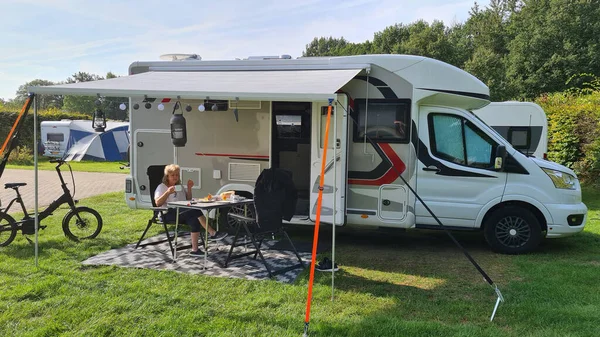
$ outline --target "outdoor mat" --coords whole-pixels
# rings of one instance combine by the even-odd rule
[[[142,245],[148,243],[154,244],[136,249],[134,243],[121,248],[113,249],[87,259],[81,263],[87,265],[115,265],[124,267],[147,268],[161,270],[171,270],[184,273],[197,274],[220,277],[239,278],[251,280],[265,280],[269,279],[266,269],[259,256],[255,261],[252,255],[232,260],[227,268],[222,267],[227,257],[233,237],[229,236],[222,241],[209,243],[206,269],[204,269],[204,257],[189,256],[191,249],[177,250],[177,261],[173,262],[171,252],[165,235],[161,234],[143,241]],[[276,240],[263,242],[261,250],[266,261],[272,269],[279,269],[296,264],[298,261],[294,253],[289,251],[272,249],[273,245],[277,244]],[[298,268],[275,276],[274,279],[283,283],[292,283],[303,270],[302,268]],[[311,253],[298,252],[307,267],[311,264]],[[178,246],[189,245],[189,235],[178,236]],[[233,254],[245,251],[245,247],[236,247]]]
[[[306,253],[311,254],[313,247],[313,243],[305,241],[292,240],[294,246],[299,253]],[[281,240],[274,243],[270,248],[270,249],[274,250],[289,251],[293,252],[292,246],[290,245],[289,241],[285,240]],[[317,247],[317,254],[329,251],[331,248],[331,241],[319,240]]]

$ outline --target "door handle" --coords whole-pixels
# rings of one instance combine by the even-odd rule
[[[429,165],[431,166],[425,167],[424,166],[423,171],[427,171],[440,172],[441,170],[437,167],[433,165]]]

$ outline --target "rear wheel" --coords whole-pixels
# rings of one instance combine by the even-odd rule
[[[537,219],[528,209],[515,206],[507,206],[494,211],[486,221],[484,231],[485,239],[493,250],[500,253],[509,254],[518,254],[530,252],[538,246],[542,238],[542,234],[541,227]]]
[[[9,215],[4,213],[0,213],[0,247],[7,246],[13,241],[16,236],[17,232],[17,226],[14,219]]]
[[[62,226],[65,234],[68,238],[74,241],[78,241],[84,239],[95,238],[101,231],[103,222],[99,213],[93,209],[86,207],[78,207],[65,215]]]

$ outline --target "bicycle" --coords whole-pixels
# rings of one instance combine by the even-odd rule
[[[50,215],[63,204],[69,204],[70,210],[65,215],[62,222],[62,228],[65,236],[71,240],[76,241],[83,239],[95,238],[101,231],[103,222],[99,213],[94,209],[87,207],[76,207],[77,200],[74,200],[65,182],[61,173],[60,166],[66,163],[70,170],[72,178],[74,192],[75,188],[73,173],[69,164],[62,159],[52,159],[50,163],[57,163],[56,170],[60,180],[63,192],[61,196],[55,200],[45,209],[38,213],[39,223],[44,219]],[[5,189],[11,188],[16,192],[16,197],[9,202],[8,206],[3,210],[0,209],[0,247],[9,245],[15,238],[18,231],[21,230],[23,235],[30,235],[35,233],[35,218],[30,216],[26,209],[18,188],[27,184],[25,183],[5,183]],[[19,204],[23,210],[24,216],[20,221],[15,221],[13,217],[8,214],[8,211],[15,202]],[[39,229],[44,229],[47,227],[39,225]],[[27,236],[26,238],[30,243],[31,241]]]

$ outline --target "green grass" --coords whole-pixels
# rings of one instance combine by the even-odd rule
[[[111,162],[89,161],[83,161],[79,162],[73,161],[69,163],[74,171],[93,172],[123,173],[129,173],[129,168],[121,169],[119,168],[125,165],[125,163],[119,162]],[[54,170],[56,165],[57,164],[50,163],[47,158],[39,158],[38,165],[39,170]],[[7,164],[6,169],[24,169],[33,170],[35,166],[31,165],[19,165]],[[69,169],[66,166],[65,169]]]
[[[586,230],[577,236],[545,242],[538,252],[521,256],[508,256],[491,253],[478,235],[462,234],[457,237],[499,286],[506,299],[493,322],[488,320],[495,302],[494,292],[464,257],[442,233],[417,231],[401,233],[348,229],[339,231],[336,240],[336,259],[342,267],[335,280],[335,300],[331,301],[331,275],[317,272],[313,296],[310,329],[310,336],[598,336],[600,309],[600,191],[585,190],[584,200],[590,209]],[[0,336],[302,336],[308,279],[306,270],[293,285],[267,281],[252,281],[183,274],[174,272],[114,267],[87,267],[80,264],[87,257],[137,241],[150,212],[127,209],[119,192],[84,200],[79,204],[95,207],[106,221],[102,233],[96,239],[79,243],[68,241],[62,233],[60,222],[65,210],[58,211],[44,223],[49,227],[40,234],[40,268],[34,266],[34,250],[20,234],[10,246],[0,248]],[[297,241],[312,239],[312,227],[298,227],[289,231]],[[323,226],[319,239],[331,241],[330,230]]]

